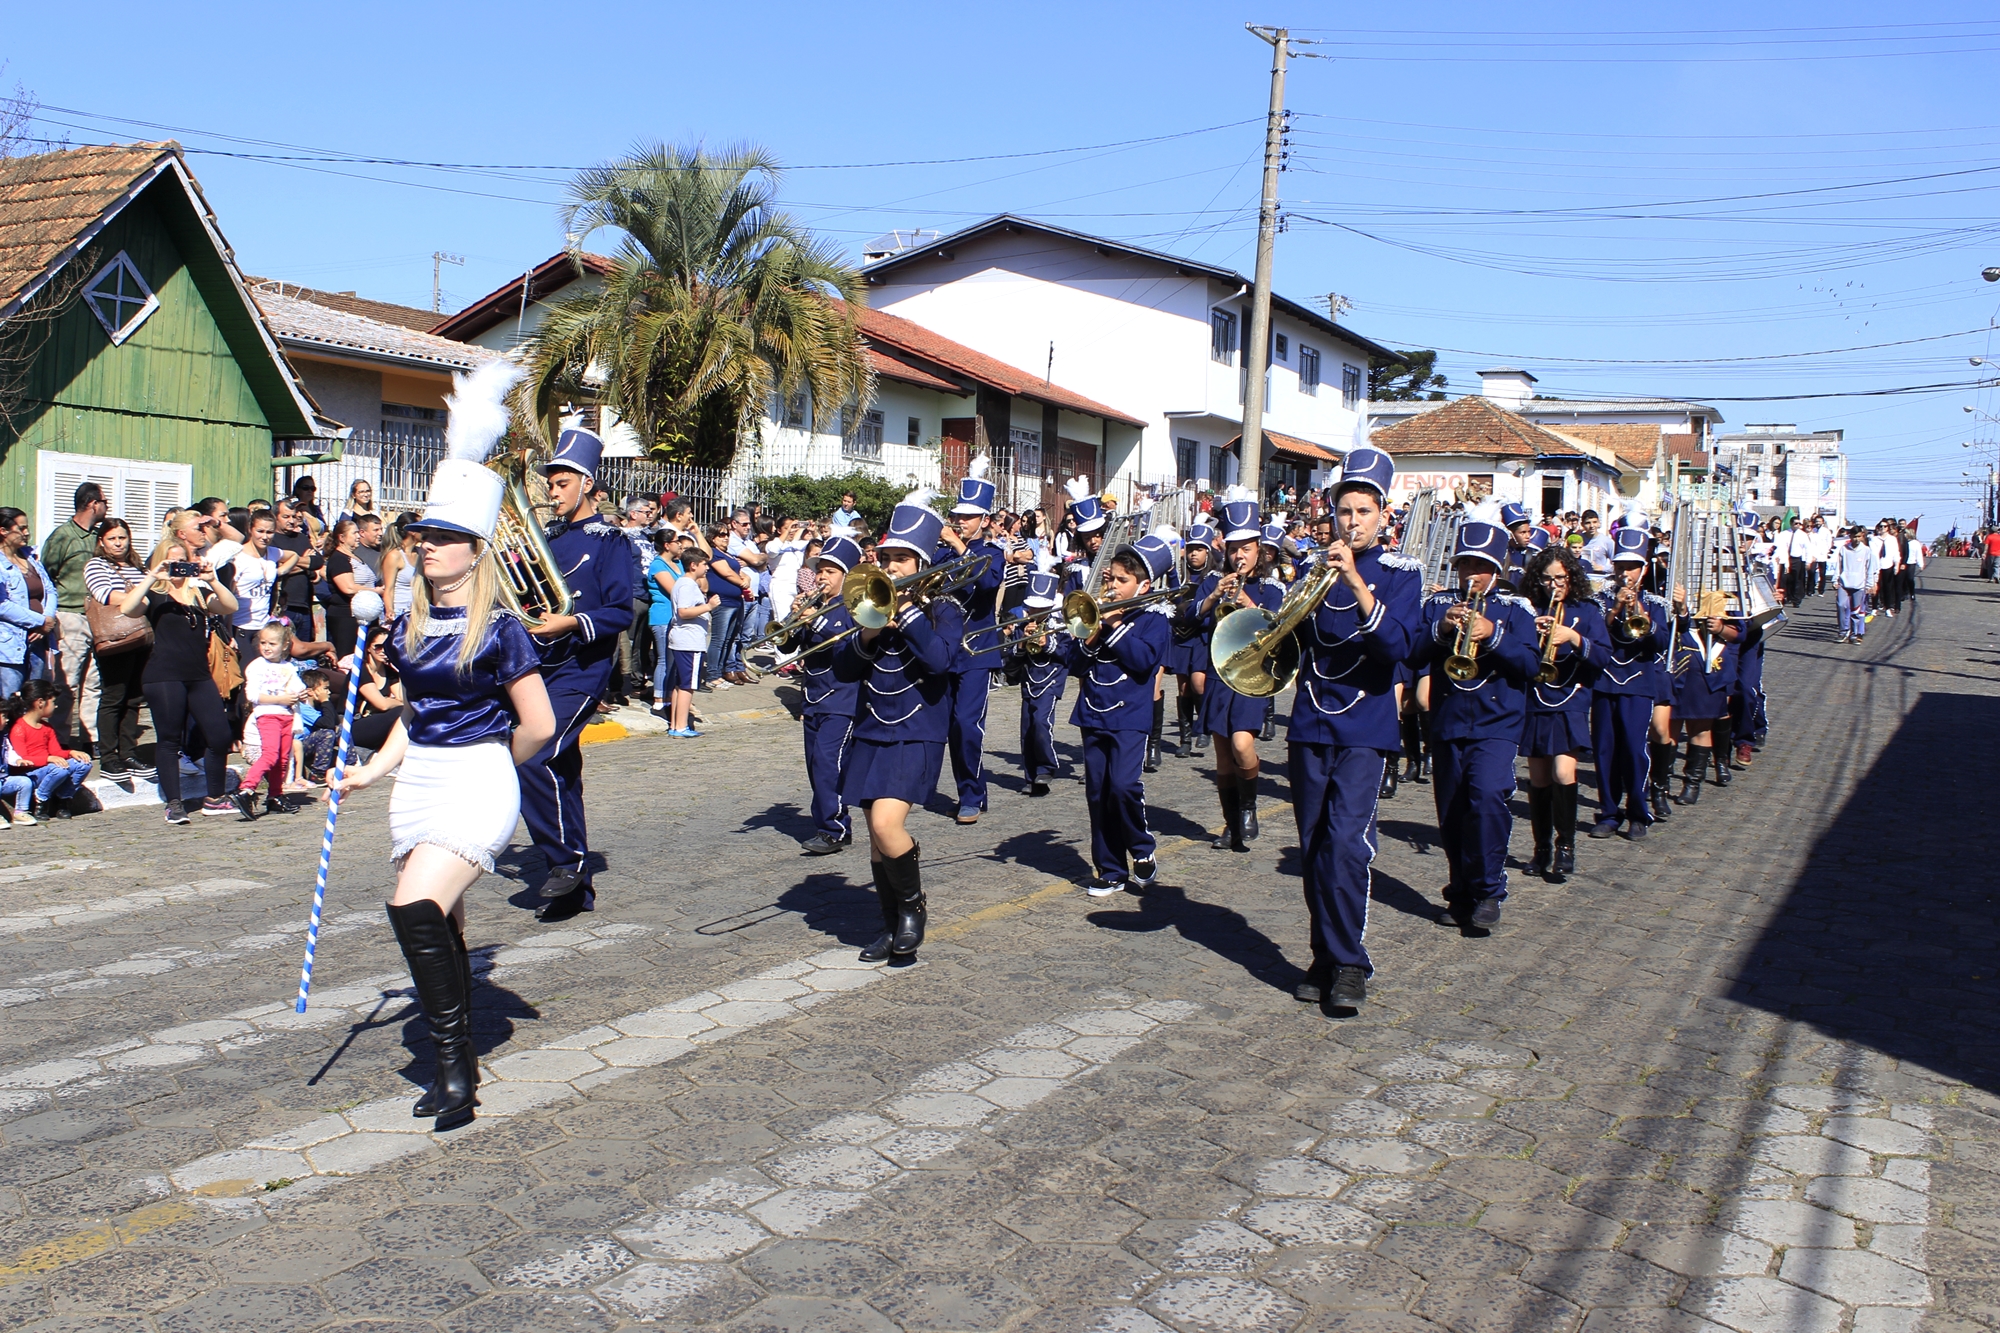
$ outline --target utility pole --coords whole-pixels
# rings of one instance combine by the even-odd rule
[[[441,285],[440,280],[442,264],[448,263],[461,266],[465,263],[464,257],[436,250],[432,255],[433,263],[433,281],[432,308],[433,312],[441,313]]]
[[[1270,347],[1270,311],[1274,246],[1278,215],[1279,174],[1282,167],[1285,124],[1284,89],[1289,46],[1289,29],[1246,25],[1247,30],[1273,46],[1273,58],[1251,313],[1244,352],[1246,370],[1238,482],[1261,500],[1261,460],[1265,378]]]

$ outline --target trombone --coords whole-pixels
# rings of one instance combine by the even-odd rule
[[[960,646],[970,654],[976,655],[995,647],[1004,649],[1019,646],[1036,646],[1058,628],[1052,615],[1046,612],[1038,616],[1016,617],[999,621],[995,624],[977,627],[965,635]],[[990,634],[996,634],[999,639],[991,645],[975,646],[976,641]]]
[[[816,590],[811,593],[795,598],[791,612],[785,619],[742,647],[741,651],[748,652],[773,643],[781,643],[795,636],[809,626],[811,622],[828,611],[840,595]]]
[[[1071,592],[1063,600],[1061,611],[1067,633],[1081,642],[1093,637],[1103,616],[1113,612],[1120,612],[1171,599],[1177,600],[1186,595],[1187,588],[1165,588],[1117,601],[1102,601],[1091,593],[1081,590]]]
[[[907,597],[914,602],[926,602],[950,594],[980,578],[992,561],[990,556],[983,554],[966,556],[893,580],[877,565],[860,564],[844,577],[840,598],[856,624],[814,646],[815,653],[862,630],[880,629],[888,626],[903,598]]]

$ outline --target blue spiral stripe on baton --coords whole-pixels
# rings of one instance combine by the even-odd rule
[[[354,597],[354,609],[359,631],[350,666],[350,672],[334,767],[331,773],[327,815],[319,858],[315,888],[295,1012],[306,1013],[318,938],[322,918],[335,832],[342,796],[338,785],[343,777],[350,748],[359,685],[372,622],[382,615],[382,603],[379,596],[365,590]],[[368,607],[364,599],[372,599],[372,614],[362,614]]]

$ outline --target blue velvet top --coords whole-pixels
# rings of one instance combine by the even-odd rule
[[[459,747],[491,741],[508,742],[514,722],[506,687],[539,669],[539,658],[535,644],[520,620],[497,609],[488,624],[486,637],[467,674],[458,674],[457,663],[466,609],[432,607],[429,630],[414,657],[404,650],[408,614],[396,617],[387,644],[390,661],[401,677],[406,697],[402,720],[412,746]]]
[[[1376,601],[1371,616],[1361,616],[1357,597],[1343,581],[1336,584],[1314,613],[1300,626],[1297,636],[1301,659],[1288,735],[1290,741],[1397,751],[1401,743],[1394,687],[1397,666],[1406,660],[1421,631],[1421,565],[1409,557],[1371,546],[1356,554],[1355,565]]]
[[[964,558],[950,545],[941,543],[932,556],[933,567],[965,558],[983,555],[988,557],[988,564],[980,576],[953,595],[963,609],[965,631],[996,625],[996,613],[1003,580],[1005,552],[998,544],[983,539],[967,542]],[[950,672],[957,675],[973,669],[999,670],[1002,662],[996,636],[988,632],[981,641],[983,647],[969,654],[962,646],[955,648]]]

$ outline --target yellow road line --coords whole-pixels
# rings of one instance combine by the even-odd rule
[[[100,1224],[70,1235],[56,1238],[21,1251],[14,1262],[0,1267],[0,1286],[43,1274],[106,1252],[121,1244],[195,1217],[195,1210],[185,1203],[167,1202],[141,1209],[120,1222]]]

